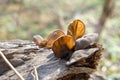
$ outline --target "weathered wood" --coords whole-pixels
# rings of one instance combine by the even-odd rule
[[[89,49],[87,49],[75,51],[70,59],[70,60],[67,61],[63,59],[57,58],[56,58],[53,53],[53,55],[51,54],[49,55],[52,55],[47,62],[46,62],[42,65],[37,68],[38,74],[39,79],[42,80],[88,80],[90,74],[94,72],[95,70],[96,72],[96,67],[98,64],[98,60],[99,60],[101,55],[102,47],[97,45],[96,43],[94,47],[95,47],[97,48],[93,48],[93,47]],[[34,74],[35,73],[31,72],[28,77],[27,80],[34,80]],[[77,55],[75,54],[78,53]],[[86,55],[81,55],[84,54]],[[78,76],[79,74],[79,78]]]
[[[72,64],[68,65],[67,63],[71,62],[58,58],[55,57],[53,52],[51,51],[53,50],[42,48],[38,48],[34,43],[30,41],[20,40],[11,40],[13,41],[8,41],[0,42],[0,49],[6,56],[11,63],[15,66],[18,71],[26,80],[34,80],[33,71],[33,66],[37,67],[38,76],[40,80],[88,80],[89,77],[92,72],[96,71],[96,67],[98,63],[99,58],[100,59],[102,48],[100,45],[95,45],[97,44],[90,46],[92,47],[86,48],[88,49],[86,53],[86,49],[82,51],[84,52],[82,53],[79,55],[73,57],[72,56],[70,60],[73,60],[74,62],[71,61]],[[19,80],[19,79],[13,71],[11,70],[10,69],[7,64],[6,65],[4,61],[0,56],[0,74],[1,72],[0,80]],[[97,50],[90,51],[88,54],[88,50],[94,48]],[[86,54],[86,56],[84,56],[80,55],[82,54]],[[83,57],[82,58],[80,57],[78,56],[82,56]],[[82,61],[83,61],[83,63],[79,63]]]
[[[24,78],[26,78],[28,74],[33,68],[33,66],[37,66],[43,63],[44,63],[45,60],[47,60],[44,56],[49,54],[50,52],[51,54],[51,50],[43,49],[44,48],[39,49],[32,41],[20,40],[12,40],[10,41],[6,41],[0,42],[0,49],[5,55],[12,64],[12,65],[16,67],[16,68]],[[9,67],[0,56],[0,80],[19,80],[19,79],[16,75]]]

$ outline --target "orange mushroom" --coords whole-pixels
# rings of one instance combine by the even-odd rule
[[[57,30],[51,33],[50,34],[47,38],[47,42],[46,46],[47,48],[51,48],[52,47],[55,40],[64,35],[66,34],[64,32],[60,30]]]
[[[35,44],[42,47],[51,48],[55,40],[64,35],[65,35],[63,31],[59,30],[57,30],[55,31],[51,33],[50,32],[50,36],[49,34],[46,40],[42,40],[44,39],[39,35],[37,35],[33,37],[33,42],[34,40]]]
[[[52,49],[55,54],[56,57],[59,58],[63,58],[69,55],[73,49],[75,45],[75,41],[73,39],[70,35],[65,35],[63,36],[62,36],[56,40],[53,44]]]
[[[34,35],[33,38],[34,43],[38,46],[45,47],[47,43],[47,41],[43,39],[40,35]]]
[[[79,20],[74,20],[69,26],[67,31],[67,35],[71,35],[73,38],[75,40],[83,36],[85,32],[85,26],[83,22]]]
[[[46,39],[47,40],[40,39],[40,37],[36,36],[38,37],[34,37],[34,41],[36,44],[36,45],[48,48],[52,48],[52,49],[54,53],[57,58],[63,58],[67,56],[69,56],[70,53],[71,55],[74,50],[75,44],[76,44],[75,41],[79,38],[83,36],[85,32],[85,26],[83,22],[79,20],[74,20],[76,21],[72,21],[74,22],[70,24],[67,31],[67,35],[65,35],[63,31],[59,30],[57,30],[55,31],[50,34],[49,35]]]

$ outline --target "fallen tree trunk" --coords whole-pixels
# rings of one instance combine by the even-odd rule
[[[96,72],[96,67],[98,64],[98,60],[100,59],[102,48],[99,46],[95,44],[94,47],[94,48],[81,50],[75,51],[72,56],[70,60],[71,61],[67,61],[62,59],[57,59],[52,52],[52,55],[51,53],[49,58],[48,56],[50,55],[46,56],[48,57],[48,61],[47,61],[43,64],[37,68],[38,74],[39,79],[42,80],[88,80],[90,78],[90,74],[94,72],[95,70]],[[27,80],[34,80],[34,74],[35,73],[31,72],[28,77]],[[96,45],[97,48],[95,48]]]
[[[33,68],[33,66],[38,66],[40,64],[44,63],[44,61],[48,59],[45,58],[45,55],[47,55],[52,51],[45,49],[41,48],[40,50],[32,41],[20,40],[12,40],[10,41],[6,41],[0,42],[0,50],[4,53],[7,58],[11,63],[15,68],[16,66],[16,68],[24,78],[26,78],[28,74]],[[16,75],[9,67],[1,57],[0,55],[0,80],[19,80],[19,79]]]
[[[61,59],[55,57],[52,51],[44,48],[38,48],[34,43],[30,41],[20,40],[14,40],[10,41],[0,42],[0,50],[5,54],[9,61],[13,64],[23,77],[27,80],[34,80],[34,77],[33,66],[37,67],[38,76],[39,80],[88,80],[89,77],[90,79],[90,74],[97,70],[96,69],[98,62],[100,59],[102,48],[100,45],[96,44],[94,44],[85,49],[83,49],[79,51],[79,55],[76,55],[77,51],[74,52],[70,60],[68,61]],[[19,80],[19,79],[16,75],[8,66],[0,56],[0,80]]]

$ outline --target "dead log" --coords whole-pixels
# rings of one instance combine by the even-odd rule
[[[74,52],[70,60],[68,61],[61,59],[56,58],[53,53],[48,55],[49,56],[45,56],[48,58],[48,61],[47,61],[43,64],[37,68],[37,69],[39,80],[88,80],[90,78],[90,74],[94,72],[95,70],[96,72],[96,67],[98,64],[99,59],[100,59],[102,48],[99,44],[99,46],[96,44],[94,44],[94,49],[93,47],[90,49],[79,50]],[[34,80],[34,74],[32,71],[27,78],[27,80]]]
[[[18,40],[10,40],[12,41],[8,41],[0,42],[0,50],[5,54],[9,61],[13,64],[23,77],[27,80],[34,80],[33,66],[36,66],[37,68],[38,76],[39,80],[87,80],[90,78],[90,74],[97,70],[98,61],[100,60],[101,55],[101,51],[103,50],[102,46],[96,43],[89,46],[85,49],[78,50],[73,52],[73,53],[69,60],[59,59],[61,58],[56,58],[54,54],[51,49],[40,48],[35,45],[32,41]],[[0,80],[19,80],[19,79],[13,71],[11,70],[10,69],[1,57],[0,58],[0,71],[1,75],[0,76]]]
[[[33,68],[33,66],[38,66],[40,64],[44,63],[45,60],[48,60],[43,56],[47,55],[52,51],[45,49],[41,48],[40,50],[32,41],[22,40],[12,40],[10,41],[4,41],[0,42],[0,50],[4,53],[7,58],[18,71],[24,78],[26,78],[28,74]],[[0,55],[0,80],[19,80],[19,79],[16,75],[9,67],[1,57]]]

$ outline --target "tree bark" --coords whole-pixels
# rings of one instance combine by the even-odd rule
[[[33,67],[34,65],[37,69],[38,75],[39,80],[87,80],[90,78],[90,74],[96,71],[96,67],[98,64],[99,59],[100,59],[102,48],[100,45],[95,44],[90,47],[86,49],[84,49],[79,51],[79,55],[74,55],[74,57],[77,56],[78,61],[74,63],[72,63],[72,65],[69,61],[63,60],[55,57],[53,51],[48,49],[42,48],[38,48],[33,42],[24,40],[10,40],[12,41],[8,41],[0,42],[0,51],[2,51],[10,62],[11,62],[13,66],[15,66],[19,73],[27,80],[34,80],[33,71]],[[0,56],[0,80],[20,80],[18,77],[9,67]],[[67,64],[68,61],[70,63],[70,64]]]

